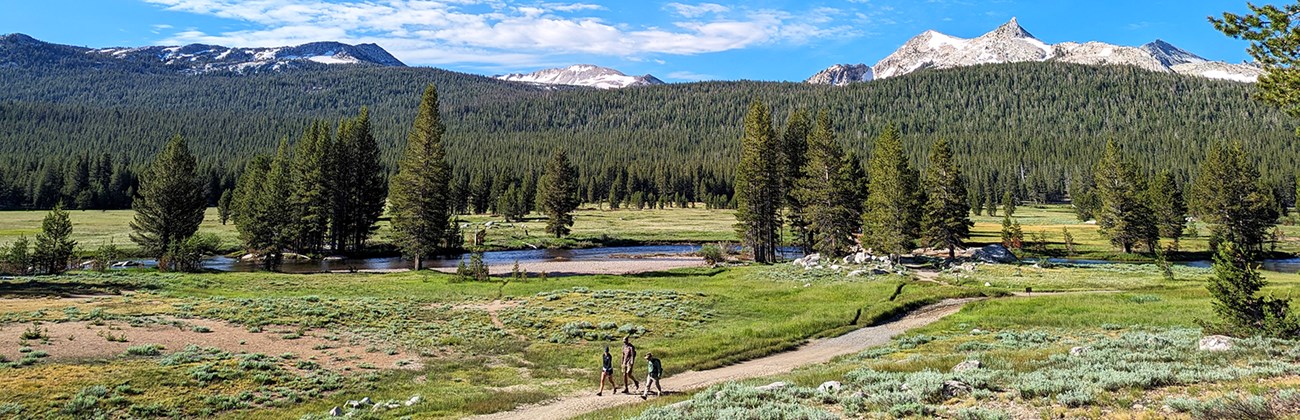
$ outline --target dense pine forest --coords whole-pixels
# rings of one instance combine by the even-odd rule
[[[1148,174],[1168,169],[1181,185],[1187,185],[1210,143],[1239,139],[1285,203],[1294,200],[1294,172],[1300,150],[1294,139],[1296,121],[1251,99],[1253,86],[1118,67],[1096,67],[1049,63],[1021,63],[932,71],[845,87],[765,82],[711,82],[613,90],[540,88],[429,68],[334,67],[251,74],[190,75],[76,66],[25,66],[0,69],[0,195],[0,208],[46,208],[62,201],[68,208],[120,208],[128,206],[138,170],[172,135],[183,134],[200,160],[212,203],[233,184],[252,156],[272,153],[283,138],[297,139],[314,120],[338,121],[368,106],[382,161],[392,173],[425,84],[439,86],[448,160],[454,172],[453,189],[460,211],[496,211],[509,206],[530,207],[540,171],[552,150],[563,147],[578,170],[580,195],[585,201],[637,207],[698,202],[729,207],[745,108],[755,99],[772,106],[779,132],[790,114],[798,109],[829,110],[838,142],[861,160],[869,158],[873,140],[891,123],[901,130],[906,156],[922,170],[933,141],[946,138],[969,181],[972,202],[999,200],[1008,191],[1027,201],[1062,201],[1085,183],[1107,140],[1112,140]]]

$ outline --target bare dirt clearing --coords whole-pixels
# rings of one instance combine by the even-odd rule
[[[531,274],[546,273],[550,276],[569,275],[617,275],[642,273],[692,267],[702,267],[707,265],[701,257],[687,256],[657,256],[653,257],[630,259],[612,259],[608,261],[576,261],[558,260],[538,262],[520,263],[519,268]],[[489,266],[490,272],[494,274],[508,274],[513,270],[514,264],[498,264]],[[456,273],[456,267],[444,267],[434,269],[446,273]]]

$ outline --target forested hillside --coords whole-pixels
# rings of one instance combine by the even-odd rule
[[[313,119],[339,120],[368,105],[385,163],[392,164],[410,126],[423,86],[432,82],[440,88],[449,158],[462,196],[490,207],[506,184],[530,185],[553,147],[563,146],[579,169],[584,199],[608,199],[611,187],[627,202],[635,191],[648,201],[726,201],[738,149],[741,118],[753,98],[772,105],[779,121],[796,108],[829,109],[841,142],[865,160],[873,138],[891,123],[901,128],[907,153],[918,166],[936,137],[948,138],[973,190],[1014,188],[1027,200],[1063,199],[1070,179],[1090,169],[1107,139],[1115,139],[1127,153],[1136,154],[1146,170],[1169,169],[1185,182],[1210,141],[1236,139],[1261,160],[1262,174],[1289,198],[1300,148],[1295,141],[1295,121],[1250,99],[1252,86],[1125,68],[1046,63],[1021,63],[925,72],[844,87],[764,82],[711,82],[613,90],[569,89],[550,90],[428,68],[343,67],[250,74],[179,75],[77,67],[7,67],[0,70],[0,208],[49,205],[35,196],[41,184],[69,178],[79,155],[90,161],[109,159],[122,168],[136,167],[176,133],[184,135],[210,175],[213,192],[230,187],[238,171],[252,155],[270,153],[282,138],[296,139]]]

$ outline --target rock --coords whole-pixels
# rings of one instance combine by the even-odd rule
[[[860,270],[854,270],[847,274],[847,276],[852,277],[858,277],[867,275],[871,272],[864,270],[858,269]]]
[[[671,404],[666,407],[672,409],[686,409],[690,407],[692,402],[691,400],[686,400]]]
[[[419,395],[414,395],[403,404],[406,406],[411,406],[416,404],[420,402],[421,398]]]
[[[842,386],[841,382],[835,381],[827,381],[818,386],[818,392],[833,394],[837,393],[841,390]]]
[[[979,335],[987,333],[983,330],[976,328],[974,330],[973,328],[970,332],[971,335]]]
[[[373,402],[370,397],[363,397],[363,399],[359,401],[359,404],[365,406],[373,405]]]
[[[946,399],[968,394],[972,391],[972,387],[962,382],[954,380],[948,380],[943,383],[943,393]]]
[[[986,287],[990,287],[992,286],[990,282],[985,282],[984,285]]]
[[[1234,346],[1232,338],[1220,335],[1213,335],[1202,338],[1199,342],[1199,350],[1203,351],[1218,352],[1231,350]]]
[[[859,264],[857,265],[865,264],[869,259],[871,257],[864,252],[859,252],[855,254],[854,253],[853,258],[854,264]]]
[[[992,244],[984,247],[978,250],[973,254],[973,258],[980,261],[988,263],[1006,264],[1015,263],[1020,260],[1006,248],[999,244]]]
[[[1089,352],[1091,349],[1087,347],[1077,346],[1070,349],[1069,354],[1072,356],[1080,356]]]
[[[952,368],[951,372],[961,372],[973,370],[978,369],[982,367],[982,363],[978,360],[971,359],[973,360],[967,360],[960,363]]]
[[[725,398],[725,393],[721,391],[716,391],[712,397],[716,400],[721,400]]]
[[[1143,404],[1137,403],[1138,404],[1134,404],[1131,408],[1134,410],[1145,410],[1146,408]]]
[[[831,270],[836,271],[843,269],[843,267],[839,265],[831,265],[830,268]]]
[[[761,386],[756,387],[755,389],[761,391],[773,391],[782,389],[788,386],[788,383],[778,381],[767,385]]]
[[[360,406],[360,401],[356,400],[348,400],[345,405],[350,406],[348,407],[356,408]]]
[[[849,396],[849,399],[856,400],[860,400],[865,398],[865,394],[863,392],[859,391],[855,392]]]
[[[339,417],[343,415],[343,411],[340,406],[335,406],[329,411],[329,415],[333,417]]]

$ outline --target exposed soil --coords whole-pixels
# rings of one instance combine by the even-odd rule
[[[655,256],[651,257],[632,259],[612,259],[608,261],[549,261],[525,263],[519,263],[520,270],[525,270],[532,275],[544,272],[549,276],[578,275],[616,275],[633,274],[690,267],[702,267],[707,265],[701,257],[672,256],[668,257]],[[493,275],[510,273],[513,269],[514,263],[492,265],[488,267]],[[444,267],[434,269],[446,273],[452,273],[456,272],[456,267]]]
[[[838,337],[816,340],[795,350],[720,368],[701,371],[690,371],[663,378],[665,392],[687,392],[726,382],[787,373],[799,367],[827,362],[836,357],[860,352],[868,348],[885,344],[894,337],[911,329],[927,325],[956,312],[968,303],[982,298],[951,299],[919,309],[896,321],[876,326],[862,328]],[[478,419],[548,419],[569,418],[603,409],[641,402],[639,395],[618,394],[598,396],[591,392],[573,395],[544,404],[523,407],[512,411],[474,417]]]

